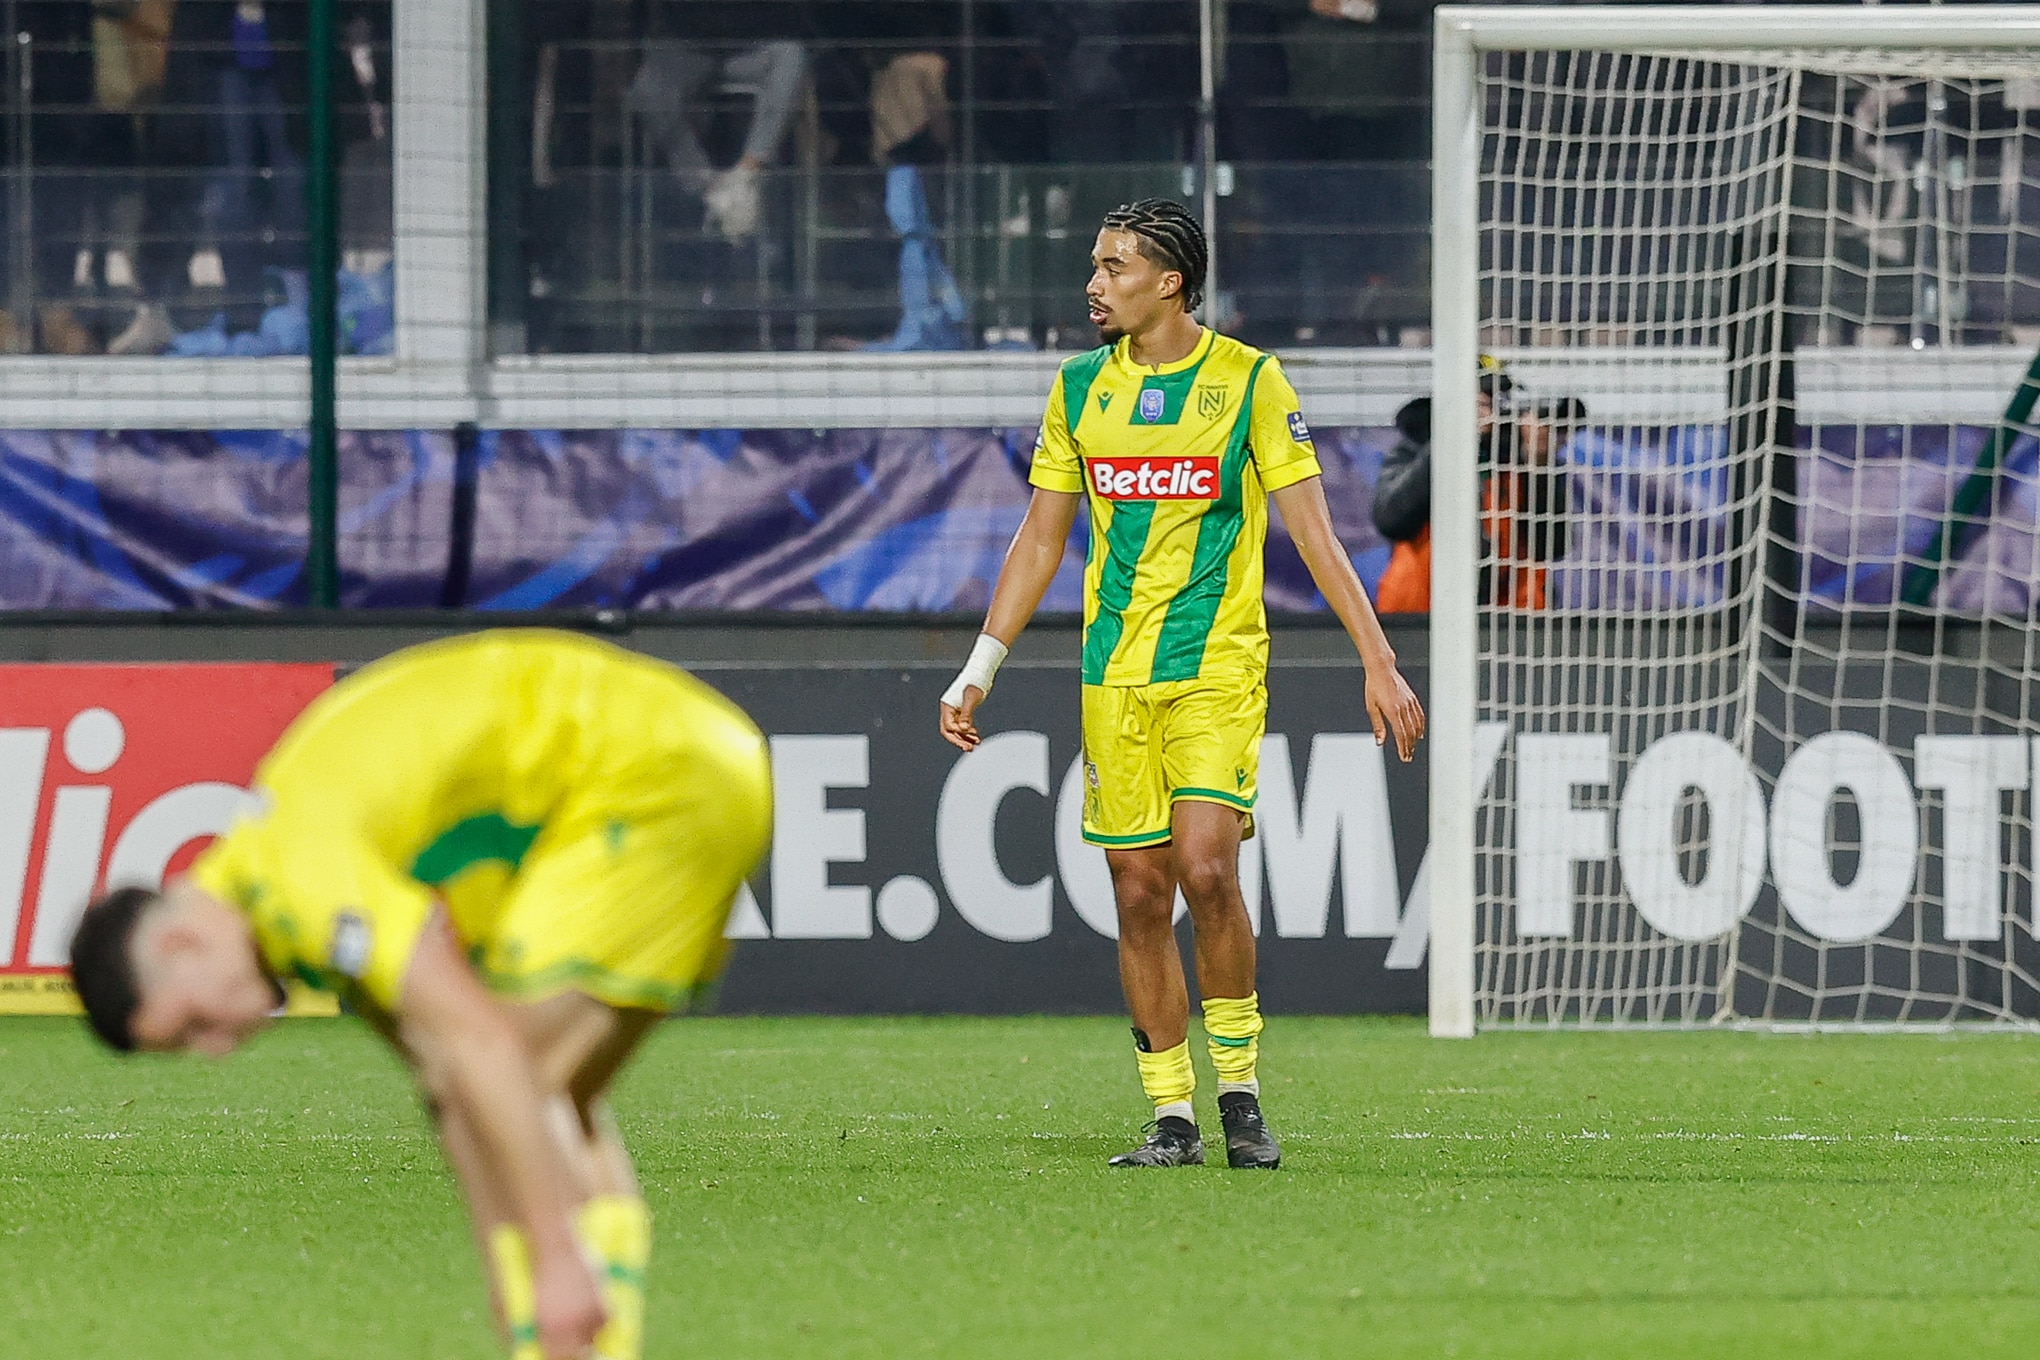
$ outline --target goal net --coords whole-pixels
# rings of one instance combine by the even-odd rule
[[[2004,10],[1810,10],[1509,8],[1440,11],[1438,56],[1434,662],[1433,1025],[1445,1034],[1492,1026],[1754,1022],[1854,1025],[2040,1022],[2040,959],[2033,918],[2033,777],[2040,758],[2035,399],[2040,384],[2040,34]]]

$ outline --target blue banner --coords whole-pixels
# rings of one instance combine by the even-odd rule
[[[525,431],[482,434],[478,454],[474,550],[465,603],[490,610],[562,607],[929,612],[981,610],[1031,494],[1025,480],[1033,429],[831,431]],[[0,432],[0,607],[12,609],[162,609],[302,605],[307,465],[302,434],[280,433]],[[410,432],[343,435],[340,526],[343,604],[355,607],[434,607],[447,574],[455,460],[450,433]],[[1318,441],[1333,518],[1371,583],[1388,554],[1368,519],[1372,485],[1392,431],[1323,431]],[[1278,609],[1321,609],[1322,602],[1279,525],[1270,548],[1269,601]],[[1072,613],[1081,607],[1082,525],[1043,607]]]
[[[480,435],[472,557],[463,602],[483,609],[596,608],[808,611],[979,612],[1026,509],[1033,429],[893,429],[825,431],[514,431]],[[301,433],[0,432],[0,609],[264,608],[304,604],[306,466]],[[1572,524],[1551,581],[1555,607],[1642,610],[1709,606],[1727,589],[1732,483],[1721,429],[1580,431],[1561,452]],[[1896,563],[1930,542],[1989,432],[1973,426],[1812,429],[1799,465],[1803,590],[1815,610],[1889,606]],[[342,603],[357,608],[440,605],[452,553],[455,447],[447,431],[343,435],[341,514]],[[1955,612],[2031,615],[2040,599],[2040,445],[2022,438],[1997,474],[1992,501],[1941,583],[1939,603]],[[1389,428],[1345,427],[1316,432],[1333,522],[1371,591],[1389,556],[1368,515],[1382,456],[1396,436]],[[1267,601],[1277,611],[1324,608],[1277,516],[1269,540]],[[1043,608],[1077,611],[1086,536],[1081,523]]]

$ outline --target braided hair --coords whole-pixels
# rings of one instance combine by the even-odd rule
[[[1209,254],[1205,232],[1196,217],[1184,205],[1170,199],[1150,198],[1114,209],[1105,215],[1102,226],[1106,230],[1124,230],[1138,237],[1140,254],[1163,268],[1181,273],[1183,281],[1180,294],[1186,312],[1193,311],[1201,304]]]

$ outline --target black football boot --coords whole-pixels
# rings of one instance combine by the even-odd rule
[[[1233,1168],[1274,1169],[1280,1166],[1281,1155],[1278,1143],[1268,1128],[1255,1095],[1249,1091],[1222,1092],[1218,1098],[1225,1138],[1228,1165]]]
[[[1203,1145],[1195,1123],[1178,1117],[1168,1116],[1144,1125],[1148,1137],[1136,1148],[1112,1157],[1108,1165],[1115,1167],[1163,1167],[1203,1165],[1205,1160]]]

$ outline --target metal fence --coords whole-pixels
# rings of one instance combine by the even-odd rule
[[[5,35],[5,266],[0,271],[0,352],[61,355],[264,354],[302,352],[305,304],[305,5],[302,0],[116,0],[87,4],[8,0],[0,9]],[[336,112],[341,136],[341,238],[356,320],[353,350],[376,353],[389,338],[388,267],[392,257],[390,0],[348,0],[341,16],[342,69]]]
[[[1424,319],[1426,208],[1423,170],[1429,4],[1426,0],[832,0],[485,0],[471,24],[483,86],[486,312],[493,354],[689,352],[770,349],[1058,348],[1077,333],[1086,249],[1101,210],[1145,193],[1210,203],[1220,281],[1212,316],[1265,343],[1392,344]],[[4,257],[0,266],[0,353],[243,356],[300,352],[304,298],[306,0],[7,0],[0,8],[4,48]],[[396,69],[433,70],[435,52],[394,52],[391,0],[341,0],[339,107],[344,346],[372,356],[391,346]],[[405,103],[429,111],[436,91],[412,86]]]
[[[607,0],[511,0],[491,10],[491,309],[497,353],[805,349],[1057,348],[1083,336],[1081,287],[1096,220],[1109,206],[1162,193],[1204,206],[1215,237],[1212,319],[1264,344],[1395,344],[1425,319],[1428,4],[1420,0],[1227,0],[760,0],[741,6],[682,0],[644,7]]]

